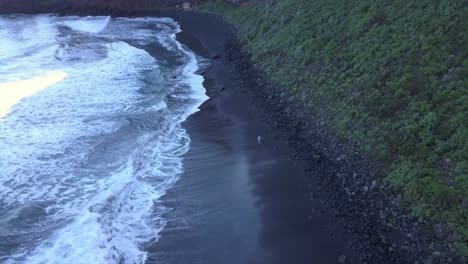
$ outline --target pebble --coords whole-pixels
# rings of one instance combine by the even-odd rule
[[[434,227],[433,228],[435,236],[439,239],[443,239],[447,237],[449,232],[448,227],[446,224],[436,224],[432,226]]]

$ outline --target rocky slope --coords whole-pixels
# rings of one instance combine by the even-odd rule
[[[388,214],[377,211],[385,224],[401,230],[405,224],[399,222],[403,217],[417,219],[409,222],[436,241],[446,241],[449,248],[455,248],[463,254],[468,254],[468,209],[466,200],[468,196],[468,155],[467,110],[468,36],[464,29],[468,27],[468,5],[466,1],[348,1],[344,2],[322,1],[283,0],[268,8],[263,1],[237,8],[215,0],[203,9],[220,14],[236,26],[256,66],[268,77],[270,82],[279,86],[278,90],[268,89],[263,91],[285,108],[279,114],[284,112],[296,119],[299,136],[305,140],[316,136],[313,127],[330,132],[331,137],[340,138],[373,164],[376,174],[366,178],[350,171],[338,175],[349,198],[355,200],[355,195],[364,192],[368,196],[375,182],[384,187],[382,193],[361,200],[372,208],[379,197],[401,208],[400,212]],[[342,160],[354,156],[344,151],[337,159]],[[327,153],[334,145],[322,146]]]

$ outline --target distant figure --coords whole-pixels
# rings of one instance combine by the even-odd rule
[[[186,2],[187,3],[183,3],[183,10],[185,11],[189,11],[190,9],[190,3]]]
[[[258,144],[262,144],[262,137],[260,136],[258,136],[257,139]]]

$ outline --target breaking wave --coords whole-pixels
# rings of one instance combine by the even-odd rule
[[[199,66],[199,57],[175,40],[175,35],[181,28],[171,19],[148,18],[144,19],[112,19],[108,17],[88,17],[18,16],[0,16],[0,60],[7,62],[0,64],[0,95],[13,92],[5,84],[40,78],[57,72],[64,73],[63,78],[18,101],[0,121],[0,212],[4,217],[0,221],[0,261],[8,263],[144,263],[146,259],[145,245],[156,242],[160,231],[165,227],[164,213],[170,210],[159,203],[159,199],[179,178],[183,170],[182,156],[190,147],[190,138],[180,124],[207,99],[202,83],[203,77],[195,73]]]

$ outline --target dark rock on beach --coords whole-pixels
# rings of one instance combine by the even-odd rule
[[[468,209],[468,198],[464,198],[462,202],[461,203],[461,207],[465,209]]]
[[[445,224],[435,224],[433,227],[435,235],[438,239],[443,239],[447,237],[449,232],[448,226]]]

